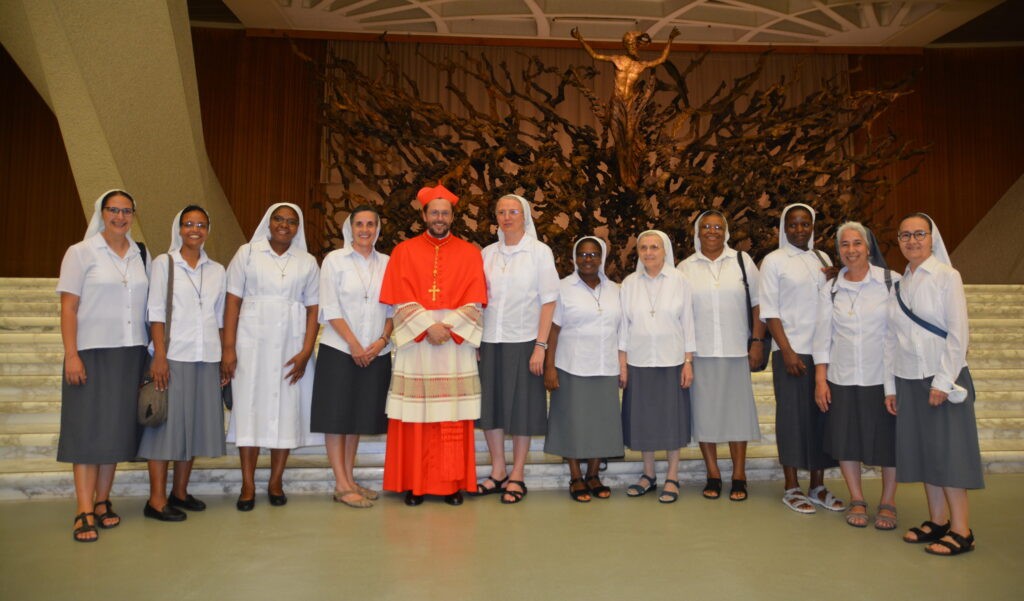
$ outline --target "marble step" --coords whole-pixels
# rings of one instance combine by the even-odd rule
[[[0,315],[6,316],[29,315],[38,315],[42,316],[51,315],[59,315],[60,309],[60,304],[52,299],[48,301],[32,301],[4,299],[0,301]]]
[[[57,283],[57,278],[22,278],[0,277],[0,295],[7,289],[42,289],[55,290]]]
[[[51,316],[0,316],[0,331],[43,332],[59,332],[60,326],[60,321],[59,314],[55,313]]]

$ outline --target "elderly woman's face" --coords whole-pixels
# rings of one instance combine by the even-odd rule
[[[912,216],[901,222],[897,235],[901,252],[911,264],[918,265],[927,259],[932,253],[932,241],[930,223],[922,217]],[[904,236],[907,240],[903,240]]]
[[[638,252],[641,261],[647,271],[653,274],[659,272],[664,265],[666,253],[661,237],[655,234],[648,234],[640,238],[638,242]]]
[[[276,209],[271,215],[270,224],[271,241],[289,246],[299,230],[299,217],[296,211],[290,207],[283,206]]]
[[[585,240],[577,245],[575,258],[577,273],[582,277],[594,276],[599,274],[601,265],[602,255],[600,246],[592,240]]]
[[[196,250],[202,247],[208,237],[209,229],[209,219],[202,211],[194,210],[183,214],[180,221],[179,232],[184,247]]]
[[[726,227],[724,220],[720,215],[710,214],[700,220],[698,228],[698,234],[701,244],[702,253],[717,253],[723,249],[725,242]]]
[[[372,247],[378,226],[378,221],[377,214],[371,211],[362,211],[351,216],[352,231],[354,239],[352,243],[355,247],[366,249]]]
[[[790,244],[801,249],[807,249],[809,241],[813,234],[813,218],[809,211],[801,207],[797,207],[789,210],[786,214],[784,224],[786,236]]]
[[[116,194],[107,198],[102,210],[102,218],[104,225],[104,229],[112,234],[121,235],[126,235],[130,231],[133,220],[134,212],[132,201],[123,195]]]
[[[496,216],[499,227],[506,234],[518,234],[525,232],[525,217],[522,204],[517,199],[511,198],[501,198],[496,205]]]
[[[870,251],[869,245],[860,232],[852,228],[847,228],[843,232],[839,240],[839,252],[842,263],[848,268],[853,269],[860,269],[864,267],[868,264]]]

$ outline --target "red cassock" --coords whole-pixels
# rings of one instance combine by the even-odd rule
[[[464,368],[455,377],[467,378],[465,366],[471,364],[469,377],[477,378],[474,359],[467,362],[465,354],[474,352],[461,335],[452,330],[452,341],[437,347],[424,340],[426,333],[424,324],[433,323],[434,311],[455,311],[473,305],[486,305],[486,285],[480,252],[474,245],[450,235],[441,241],[425,233],[398,245],[391,255],[383,281],[380,299],[382,303],[397,305],[416,302],[426,313],[418,308],[396,312],[396,339],[398,343],[392,389],[389,393],[389,420],[384,473],[384,489],[397,492],[410,491],[414,494],[449,495],[461,489],[474,490],[476,481],[473,419],[460,419],[466,413],[467,399],[475,401],[477,417],[479,413],[479,380],[473,381],[476,396],[465,384],[444,389],[445,399],[435,397],[430,387],[439,379],[437,374],[412,373],[418,361],[435,353],[446,359],[458,355],[453,361]],[[424,380],[423,400],[396,394],[396,381],[400,378],[407,384],[419,377]],[[429,399],[429,410],[421,416],[409,408]],[[436,409],[447,401],[460,408],[449,414]],[[395,415],[414,415],[414,418],[396,419]],[[408,314],[418,314],[419,318],[405,319]],[[394,407],[403,402],[404,412]]]

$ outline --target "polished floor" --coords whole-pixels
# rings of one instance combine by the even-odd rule
[[[706,501],[690,486],[675,505],[659,505],[653,496],[630,500],[618,489],[611,500],[577,504],[561,491],[533,491],[519,506],[502,506],[495,496],[469,500],[459,508],[431,500],[417,508],[404,507],[399,496],[388,495],[367,511],[337,505],[324,496],[292,495],[286,507],[271,507],[261,495],[253,513],[236,512],[233,497],[206,497],[209,509],[175,525],[142,518],[142,498],[113,499],[124,520],[119,528],[100,532],[100,542],[82,545],[71,541],[72,501],[44,500],[0,503],[0,600],[179,600],[346,599],[371,600],[462,599],[587,600],[662,599],[897,600],[943,599],[1024,600],[1024,475],[988,476],[988,488],[971,495],[977,551],[955,558],[937,558],[899,540],[899,531],[926,518],[921,486],[906,486],[899,491],[900,530],[888,533],[847,527],[841,514],[823,512],[803,517],[781,506],[781,482],[753,482],[748,502]],[[880,482],[869,480],[865,492],[877,498]],[[837,493],[846,491],[840,482],[829,482]]]

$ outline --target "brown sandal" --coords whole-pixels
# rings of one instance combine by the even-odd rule
[[[99,528],[108,529],[114,528],[120,524],[121,518],[117,513],[113,512],[110,500],[107,500],[94,503],[94,513],[96,516],[96,524]],[[108,525],[103,522],[108,519],[115,519],[118,521],[113,524]],[[100,507],[105,506],[106,510],[102,513],[96,512],[96,508]]]

